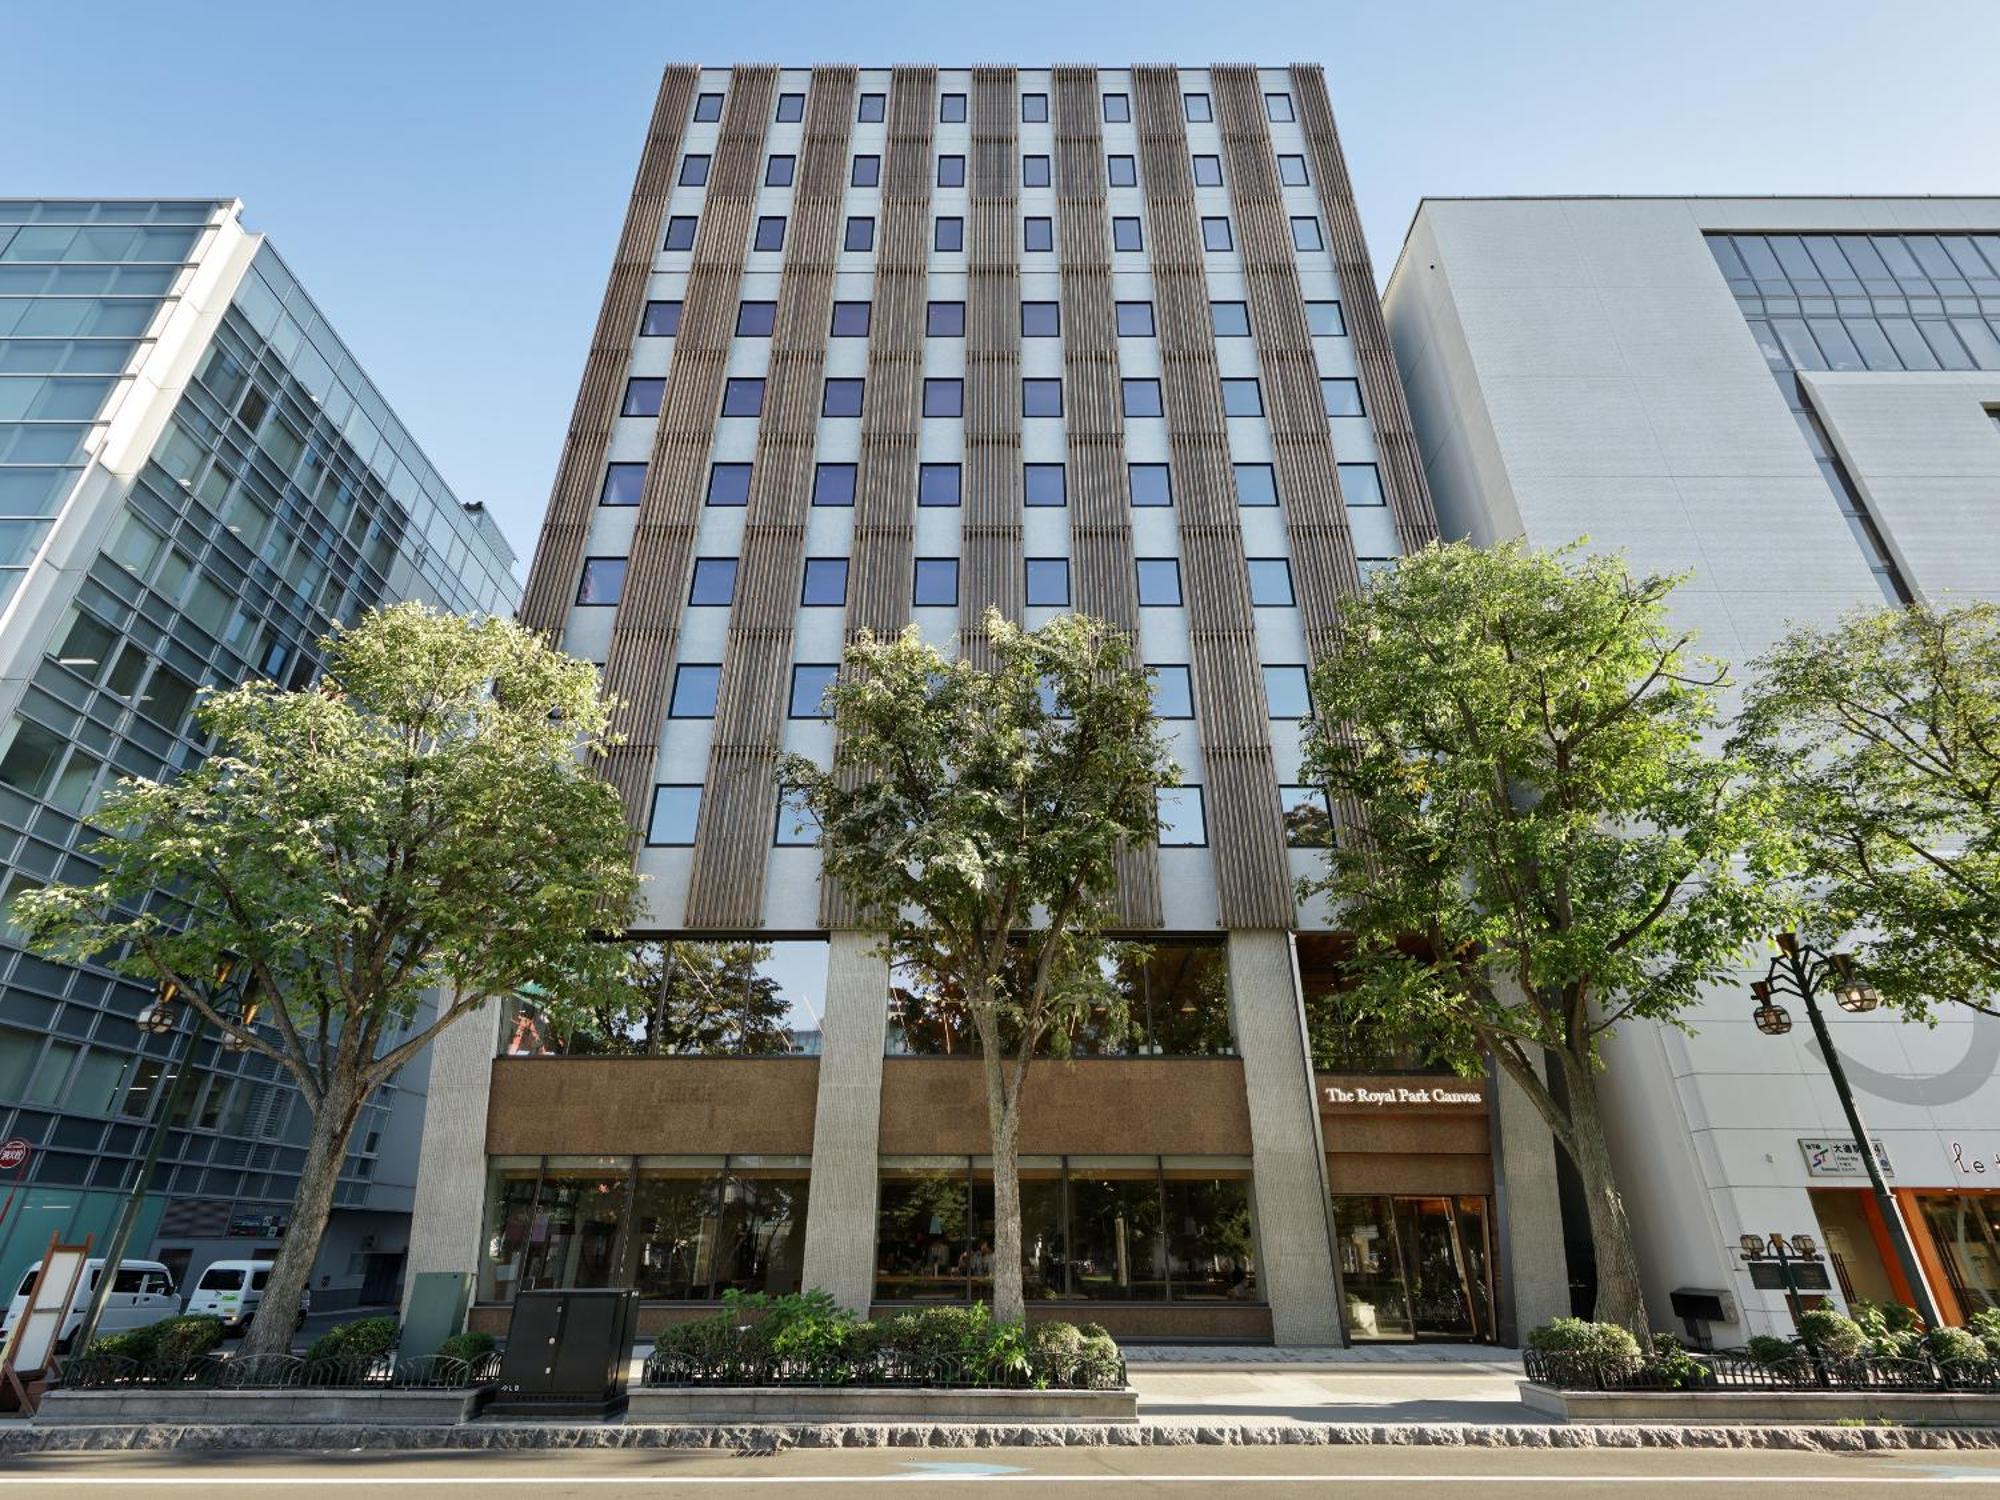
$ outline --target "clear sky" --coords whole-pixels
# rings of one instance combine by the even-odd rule
[[[486,500],[525,558],[537,532],[661,68],[668,60],[893,63],[1315,61],[1324,64],[1379,275],[1385,276],[1421,195],[1608,193],[2000,193],[2000,4],[1993,0],[1414,0],[1209,0],[981,0],[977,3],[625,0],[321,0],[0,0],[0,195],[218,195],[245,199],[247,224],[272,238],[461,497]]]

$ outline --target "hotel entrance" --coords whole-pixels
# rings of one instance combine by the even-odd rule
[[[1486,1197],[1336,1196],[1333,1201],[1338,1258],[1349,1336],[1357,1341],[1436,1339],[1489,1343],[1497,1338],[1493,1307],[1490,1201]]]

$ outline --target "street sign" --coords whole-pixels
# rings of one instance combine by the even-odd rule
[[[0,1145],[0,1172],[11,1172],[24,1167],[30,1157],[32,1148],[28,1141],[17,1137],[9,1139]]]
[[[1860,1150],[1852,1139],[1825,1139],[1799,1138],[1798,1143],[1806,1162],[1808,1175],[1817,1178],[1866,1178],[1867,1168]],[[1894,1176],[1886,1149],[1880,1138],[1870,1138],[1879,1169],[1884,1177]]]

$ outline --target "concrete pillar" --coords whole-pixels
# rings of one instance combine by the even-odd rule
[[[1499,1255],[1499,1318],[1501,1337],[1518,1345],[1533,1328],[1570,1313],[1570,1291],[1556,1164],[1557,1146],[1545,1119],[1523,1090],[1504,1071],[1494,1069],[1492,1120],[1496,1216],[1496,1249]]]
[[[1343,1341],[1331,1244],[1331,1205],[1294,948],[1288,931],[1234,930],[1228,934],[1228,970],[1237,1044],[1242,1056],[1252,1135],[1255,1202],[1262,1259],[1258,1272],[1272,1311],[1274,1340],[1279,1345],[1336,1345]]]
[[[487,1171],[485,1147],[492,1063],[498,1049],[504,1006],[497,999],[446,1027],[432,1043],[428,1090],[419,1156],[404,1286],[404,1313],[420,1272],[477,1273],[483,1232]]]
[[[871,934],[835,931],[831,936],[817,1096],[803,1276],[803,1287],[828,1291],[838,1303],[865,1315],[873,1293],[880,1103],[889,980],[888,961],[874,949],[878,940]]]

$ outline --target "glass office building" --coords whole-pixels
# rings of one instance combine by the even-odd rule
[[[89,879],[92,808],[118,776],[160,777],[194,764],[206,750],[190,718],[199,688],[260,676],[298,687],[318,672],[317,640],[373,605],[416,596],[459,611],[511,612],[517,597],[512,554],[487,515],[455,498],[268,241],[244,229],[232,200],[0,201],[0,873],[7,898],[50,881]],[[55,965],[24,952],[12,930],[0,932],[0,1136],[26,1139],[34,1152],[0,1228],[0,1284],[10,1285],[56,1234],[103,1236],[142,1153],[175,1039],[142,1035],[134,1023],[150,992],[94,966]],[[135,1243],[187,1272],[222,1254],[243,1258],[275,1248],[303,1153],[306,1110],[270,1061],[201,1043]],[[400,1275],[423,1100],[423,1068],[415,1067],[367,1106],[314,1285],[323,1305],[386,1298]]]

